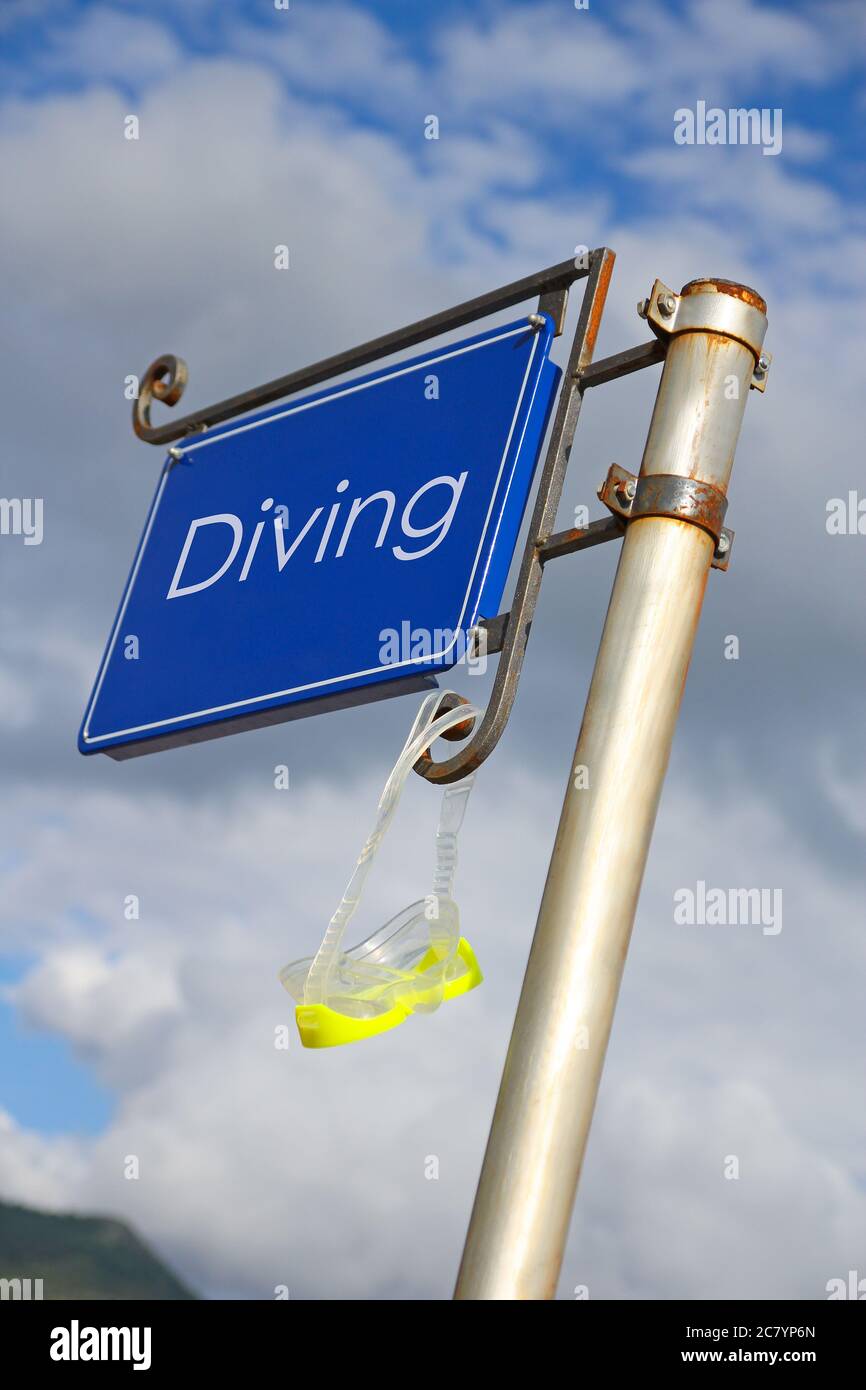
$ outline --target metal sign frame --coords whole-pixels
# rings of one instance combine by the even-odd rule
[[[562,374],[549,357],[555,325],[551,314],[520,315],[400,359],[185,438],[167,457],[82,723],[79,750],[123,759],[423,689],[470,654],[481,616],[497,615]],[[416,501],[439,484],[453,500],[433,545],[413,538]],[[128,633],[135,633],[146,664],[132,667],[123,659]],[[301,543],[319,516],[316,559]],[[345,545],[359,517],[368,542]],[[372,500],[386,514],[372,525],[363,515]],[[219,580],[241,564],[240,590]],[[430,413],[429,382],[447,403]],[[400,651],[381,643],[388,633],[401,632]],[[448,461],[460,457],[463,473],[451,480]],[[389,526],[403,546],[382,543]],[[433,640],[417,645],[413,623]],[[282,573],[300,543],[302,560]],[[329,511],[322,500],[330,482],[335,487]],[[201,591],[180,605],[160,601]],[[214,554],[205,570],[200,545]],[[350,476],[362,493],[351,499]],[[204,583],[189,585],[188,568]],[[288,546],[290,507],[295,535]]]
[[[659,280],[637,308],[655,339],[592,365],[592,359],[614,260],[613,251],[600,247],[578,264],[566,262],[483,297],[157,430],[149,425],[151,398],[174,404],[182,392],[187,370],[181,360],[165,356],[151,366],[133,416],[139,436],[159,445],[272,400],[534,295],[561,332],[569,286],[580,277],[587,281],[566,373],[559,395],[511,610],[486,623],[489,650],[502,652],[490,700],[477,728],[471,714],[448,735],[466,741],[458,753],[440,764],[423,755],[415,769],[431,782],[452,783],[477,768],[495,747],[512,708],[546,561],[620,537],[625,537],[565,796],[454,1296],[458,1299],[546,1299],[554,1296],[649,846],[710,567],[726,569],[733,533],[723,527],[729,479],[749,389],[764,390],[771,357],[763,348],[767,303],[750,287],[721,279],[693,280],[677,295]],[[611,515],[584,528],[552,532],[584,391],[664,360],[664,369],[638,475],[613,465],[598,494]],[[592,795],[574,783],[572,767],[593,767]]]
[[[420,758],[415,770],[432,783],[445,784],[460,780],[481,765],[499,742],[513,706],[546,561],[623,536],[625,520],[616,513],[584,528],[553,532],[584,391],[664,360],[665,340],[657,338],[593,364],[592,360],[616,253],[604,246],[565,261],[375,339],[160,426],[152,425],[150,412],[154,399],[172,407],[180,400],[189,378],[185,360],[168,353],[157,358],[144,374],[132,414],[133,428],[139,439],[160,447],[217,425],[537,296],[539,313],[550,313],[558,336],[563,330],[570,286],[581,279],[587,281],[540,474],[533,511],[510,611],[483,623],[488,654],[501,653],[486,713],[475,729],[469,720],[452,735],[469,740],[452,757],[436,764],[427,753]]]

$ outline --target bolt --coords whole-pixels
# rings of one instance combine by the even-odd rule
[[[719,555],[723,555],[727,553],[730,547],[730,537],[724,532],[722,532],[719,537],[715,552]]]
[[[657,305],[659,313],[664,317],[670,317],[674,312],[676,305],[676,301],[674,295],[669,292],[660,293],[657,299]]]
[[[759,359],[757,364],[756,371],[758,375],[764,375],[768,370],[770,364],[770,360],[766,355],[762,354]]]
[[[648,314],[650,301],[646,298],[637,301],[637,310],[638,316],[642,319],[646,319]]]
[[[181,449],[175,446],[173,446],[168,449],[168,453],[171,458],[176,461],[183,458],[183,454]]]
[[[543,327],[545,323],[545,319],[543,315],[536,313],[528,315],[528,323],[534,328],[539,328]]]

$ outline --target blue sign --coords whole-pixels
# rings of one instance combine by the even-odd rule
[[[546,314],[538,326],[522,320],[183,441],[164,467],[79,736],[80,751],[125,757],[436,684],[432,677],[464,658],[471,629],[498,610],[560,371],[548,360],[554,325]]]

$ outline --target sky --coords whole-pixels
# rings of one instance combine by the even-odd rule
[[[646,340],[635,306],[658,277],[674,289],[702,274],[745,281],[767,299],[772,366],[765,394],[751,393],[735,464],[727,518],[737,535],[730,573],[711,575],[558,1291],[559,1298],[823,1298],[828,1280],[866,1269],[866,1109],[864,1099],[864,534],[827,530],[832,499],[864,498],[861,365],[866,293],[863,120],[866,103],[866,12],[860,4],[566,3],[264,3],[7,0],[0,10],[0,252],[5,266],[0,496],[44,499],[43,543],[0,535],[0,1108],[0,1196],[52,1209],[106,1212],[130,1220],[185,1279],[208,1296],[391,1299],[449,1298],[615,565],[615,545],[548,565],[515,712],[499,748],[479,774],[462,837],[457,899],[486,982],[465,998],[365,1045],[318,1054],[274,1045],[293,1013],[276,972],[317,947],[417,705],[417,695],[122,763],[77,754],[76,733],[159,471],[161,454],[133,438],[123,383],[164,351],[190,363],[189,410],[571,256],[576,245],[611,246],[618,254],[597,356]],[[657,367],[588,394],[574,446],[558,524],[569,525],[614,460],[637,472],[658,379]],[[369,889],[369,928],[424,892],[438,797],[415,778]],[[782,891],[782,930],[677,924],[673,895],[697,884]],[[697,104],[781,111],[782,147],[677,145],[674,112]],[[462,676],[466,695],[483,700],[490,678]],[[274,245],[291,246],[291,270],[274,271]],[[274,788],[276,765],[290,767],[289,791]],[[123,138],[127,115],[139,117],[140,139]]]

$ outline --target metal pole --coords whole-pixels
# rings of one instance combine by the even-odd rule
[[[568,1228],[653,827],[715,544],[699,520],[653,514],[629,520],[566,793],[454,1296],[461,1299],[544,1299],[554,1297]],[[752,290],[721,280],[692,281],[677,297],[658,282],[642,313],[669,344],[639,476],[654,479],[646,494],[659,489],[659,474],[699,481],[725,494],[750,385],[763,385],[767,360],[761,356],[766,305]]]

